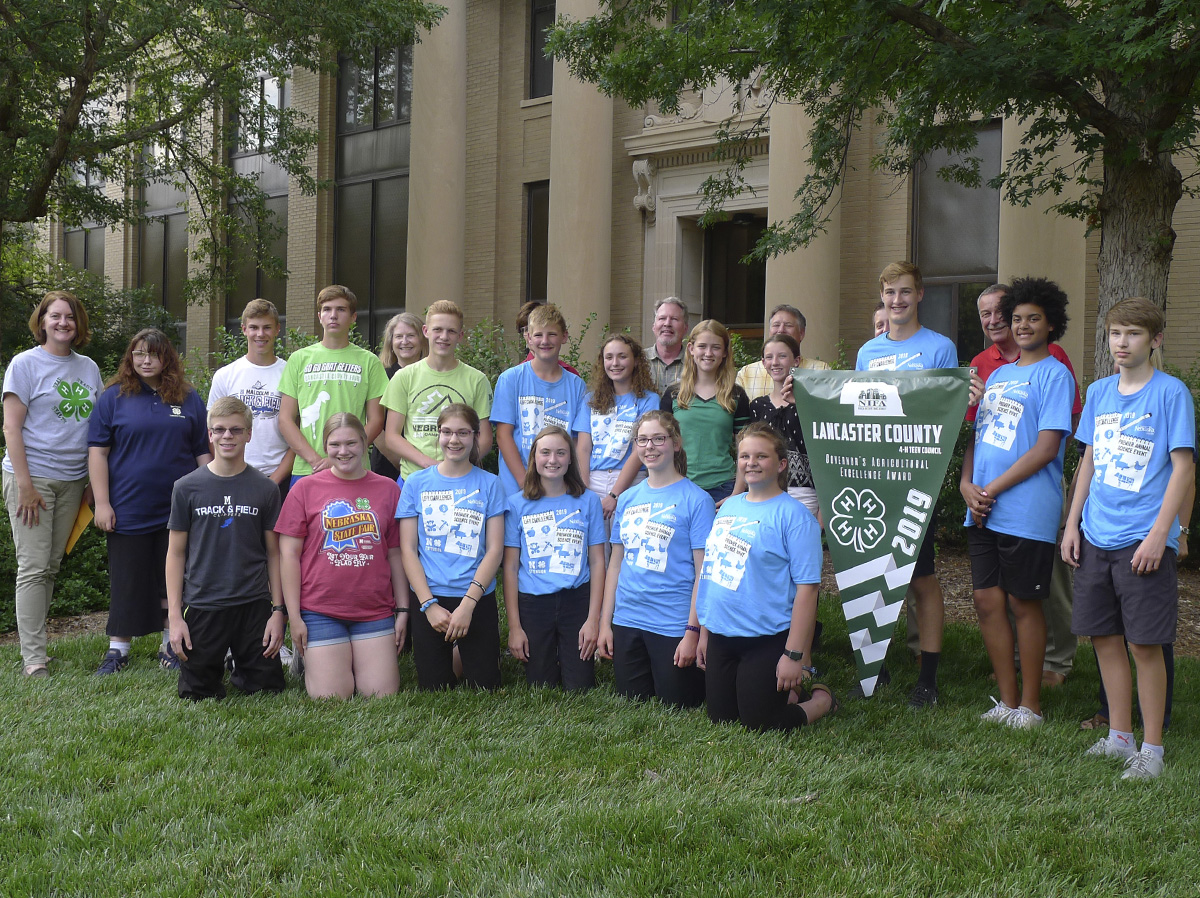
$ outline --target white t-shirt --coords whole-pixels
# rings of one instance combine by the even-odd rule
[[[286,363],[282,358],[267,366],[255,365],[245,355],[214,373],[208,401],[209,409],[218,397],[233,396],[239,399],[251,409],[254,418],[252,439],[247,446],[245,456],[246,462],[268,476],[274,473],[289,447],[279,430],[280,394],[279,385]]]

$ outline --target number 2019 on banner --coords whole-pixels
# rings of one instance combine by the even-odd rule
[[[892,538],[891,546],[910,557],[916,556],[922,532],[922,527],[928,519],[933,502],[931,495],[916,489],[909,489],[902,515],[896,527],[898,534]]]

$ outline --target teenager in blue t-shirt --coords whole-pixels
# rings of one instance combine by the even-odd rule
[[[504,592],[509,631],[509,648],[515,658],[525,663],[529,685],[561,685],[570,691],[591,689],[595,684],[594,665],[604,578],[604,524],[599,498],[585,488],[568,431],[552,426],[543,429],[533,440],[523,490],[509,497],[505,531]]]
[[[815,628],[822,556],[819,526],[810,512],[786,493],[787,445],[777,432],[763,422],[751,423],[738,438],[738,468],[748,492],[731,497],[721,506],[706,544],[696,601],[697,620],[709,635],[699,654],[705,665],[708,714],[713,722],[737,720],[749,728],[790,730],[814,722],[837,707],[831,692],[821,684],[803,685],[811,673],[811,644]],[[789,703],[789,692],[797,691],[800,702]]]
[[[1092,638],[1109,704],[1109,734],[1087,751],[1088,756],[1124,759],[1124,779],[1149,779],[1159,776],[1164,768],[1162,734],[1168,686],[1162,646],[1175,642],[1178,611],[1176,556],[1185,496],[1195,477],[1195,423],[1192,397],[1184,383],[1154,368],[1150,354],[1162,344],[1165,321],[1161,309],[1145,299],[1133,298],[1116,303],[1106,317],[1105,326],[1119,374],[1094,382],[1089,389],[1076,437],[1085,446],[1062,542],[1062,559],[1075,568],[1072,631]],[[1145,731],[1140,752],[1132,731],[1132,680],[1126,645],[1137,667],[1138,702]]]
[[[638,460],[645,465],[649,478],[623,492],[614,517],[611,558],[606,579],[599,643],[600,655],[613,660],[616,692],[638,700],[656,696],[666,704],[696,708],[704,699],[704,674],[695,664],[700,633],[695,607],[696,582],[704,559],[704,546],[714,521],[714,503],[709,494],[686,478],[687,461],[678,424],[669,413],[653,409],[638,420],[632,434]]]
[[[593,368],[588,392],[574,422],[582,476],[589,489],[601,499],[606,527],[610,527],[619,496],[636,481],[645,477],[632,445],[634,423],[646,412],[659,407],[660,397],[654,390],[649,364],[639,344],[626,334],[614,334],[603,344]]]
[[[111,643],[96,675],[110,675],[126,667],[133,638],[162,630],[159,664],[168,669],[179,669],[167,630],[165,567],[169,533],[167,527],[174,482],[210,460],[205,403],[186,380],[179,354],[164,333],[151,327],[136,333],[89,420],[89,474],[95,498],[95,525],[107,534],[111,595],[107,628]]]
[[[534,358],[502,373],[497,381],[491,412],[491,420],[496,426],[496,443],[500,454],[499,471],[502,490],[506,496],[518,491],[524,478],[533,439],[545,427],[553,425],[571,431],[578,412],[584,403],[585,386],[581,378],[563,369],[558,362],[561,349],[568,339],[566,323],[560,311],[554,305],[544,305],[532,310],[524,337]]]
[[[919,268],[908,261],[887,265],[879,277],[881,299],[888,316],[888,330],[865,343],[857,354],[856,371],[911,371],[958,367],[957,351],[949,339],[921,326],[917,312],[923,297],[923,282]],[[909,698],[909,707],[920,708],[936,705],[938,696],[937,679],[944,625],[944,600],[940,584],[935,574],[934,534],[937,528],[937,515],[935,510],[919,550],[910,586],[916,602],[921,657],[918,680]],[[891,680],[886,667],[880,673],[880,684]]]
[[[1041,674],[1046,642],[1046,625],[1042,602],[1049,595],[1062,501],[1061,486],[1065,436],[1070,433],[1075,380],[1068,369],[1050,354],[1050,345],[1065,333],[1067,295],[1052,282],[1041,278],[1018,279],[1000,302],[1000,314],[1009,321],[1021,355],[1016,362],[1002,366],[989,377],[974,425],[975,433],[965,452],[959,488],[968,506],[965,524],[970,548],[975,606],[985,644],[995,672],[1000,699],[981,719],[1027,729],[1042,724],[1040,701]],[[1024,677],[1019,688],[1013,653],[1013,637],[1006,613],[1012,608]]]
[[[503,555],[504,503],[497,477],[477,467],[480,418],[473,408],[457,403],[446,406],[437,419],[438,445],[443,457],[437,465],[418,471],[406,479],[395,516],[400,519],[402,555],[411,593],[416,597],[417,607],[410,625],[419,687],[428,691],[455,685],[453,649],[458,646],[465,683],[490,690],[500,686],[498,609],[495,597],[495,577]]]

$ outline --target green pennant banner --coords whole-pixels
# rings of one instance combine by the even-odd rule
[[[916,371],[817,371],[796,369],[793,373],[794,395],[825,526],[828,544],[864,694],[872,694],[900,613],[919,550],[944,479],[967,406],[970,377],[969,368]]]

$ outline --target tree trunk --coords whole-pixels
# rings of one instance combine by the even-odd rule
[[[1182,195],[1182,176],[1167,152],[1129,163],[1116,159],[1117,153],[1111,151],[1105,156],[1103,193],[1099,205],[1101,224],[1101,247],[1098,260],[1099,280],[1099,299],[1094,348],[1094,377],[1099,378],[1114,372],[1104,320],[1107,313],[1115,303],[1127,297],[1142,296],[1165,311],[1169,272],[1176,235],[1172,227],[1173,212]]]

